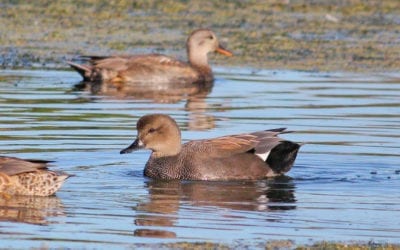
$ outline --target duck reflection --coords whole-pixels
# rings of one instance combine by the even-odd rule
[[[139,214],[135,221],[135,225],[141,226],[164,227],[173,227],[177,221],[181,202],[189,202],[194,206],[213,206],[228,209],[244,211],[266,211],[287,210],[296,209],[295,186],[290,177],[283,176],[274,179],[257,181],[231,182],[175,181],[171,181],[149,180],[146,184],[149,191],[149,201],[141,203],[137,206],[136,210]],[[174,232],[163,230],[154,230],[146,228],[147,229],[138,229],[134,232],[136,236],[155,237],[176,237]]]
[[[211,93],[213,86],[213,82],[207,82],[202,84],[198,84],[188,87],[158,89],[156,85],[137,84],[133,85],[129,85],[125,88],[121,88],[110,83],[105,82],[101,83],[97,82],[80,82],[74,86],[74,91],[85,91],[89,92],[93,95],[98,95],[122,99],[148,100],[154,103],[177,103],[182,101],[186,101],[185,108],[189,115],[188,128],[190,130],[207,130],[215,127],[215,119],[213,116],[206,114],[208,107],[206,100],[207,96]]]
[[[95,95],[100,95],[111,96],[119,98],[146,100],[150,100],[157,103],[174,103],[186,99],[191,96],[202,95],[206,95],[210,93],[214,84],[210,82],[199,84],[195,84],[188,86],[171,87],[173,86],[161,88],[157,85],[144,83],[138,83],[127,85],[117,85],[110,82],[88,82],[82,81],[74,86],[74,90],[83,91],[87,91]]]
[[[60,199],[55,196],[44,197],[38,196],[13,196],[10,198],[4,198],[0,197],[0,221],[8,221],[42,225],[47,225],[51,223],[47,218],[52,217],[65,216],[64,208],[62,203]]]

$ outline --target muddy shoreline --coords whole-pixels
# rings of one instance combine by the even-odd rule
[[[15,0],[1,3],[0,26],[0,68],[68,68],[64,61],[73,59],[82,54],[92,55],[128,54],[153,52],[173,55],[181,59],[186,59],[185,41],[188,34],[193,30],[200,27],[210,27],[215,31],[225,45],[236,54],[230,59],[212,55],[212,63],[216,65],[270,69],[286,69],[320,71],[338,71],[375,72],[398,71],[400,63],[400,2],[395,0],[380,1],[370,0],[332,1],[312,0],[273,0],[262,3],[258,1],[210,1],[204,2],[199,0],[185,1],[175,1],[168,4],[158,0],[144,1],[91,1],[57,2],[41,0],[31,3]]]

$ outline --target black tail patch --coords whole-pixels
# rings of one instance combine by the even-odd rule
[[[274,172],[278,174],[282,174],[288,172],[291,168],[293,165],[297,155],[300,145],[299,144],[288,141],[282,141],[281,143],[272,149],[266,161],[266,162],[271,168]]]

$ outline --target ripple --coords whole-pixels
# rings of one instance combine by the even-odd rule
[[[94,95],[74,87],[79,81],[74,72],[54,71],[4,70],[0,72],[0,147],[3,154],[21,157],[54,160],[52,168],[74,174],[55,197],[39,201],[23,198],[10,201],[0,205],[0,237],[3,246],[23,247],[27,245],[41,247],[44,241],[50,247],[67,247],[88,248],[121,247],[151,242],[208,241],[229,243],[244,239],[254,242],[269,240],[293,240],[297,243],[309,243],[309,239],[318,240],[361,241],[380,240],[399,244],[398,212],[400,208],[398,193],[400,186],[399,163],[400,157],[399,130],[400,84],[398,75],[390,74],[368,75],[341,73],[319,73],[218,68],[212,91],[205,96],[187,97],[164,103],[151,100]],[[130,144],[136,134],[135,123],[140,116],[153,112],[171,114],[182,129],[183,141],[281,127],[296,131],[282,136],[288,139],[306,143],[301,149],[294,167],[287,177],[253,182],[202,182],[178,181],[166,182],[150,180],[143,176],[143,169],[149,155],[146,150],[120,156],[119,150]]]

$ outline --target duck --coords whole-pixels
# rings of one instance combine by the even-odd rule
[[[196,84],[207,84],[212,83],[214,79],[211,67],[208,63],[208,53],[215,52],[228,56],[233,56],[232,52],[226,49],[221,46],[215,33],[209,29],[197,29],[190,34],[186,43],[188,62],[184,62],[162,54],[146,54],[132,55],[110,56],[82,56],[82,59],[88,60],[90,64],[78,64],[71,61],[66,62],[82,76],[84,82],[104,83],[105,82],[119,89],[136,90],[145,87],[154,86],[154,88],[160,91],[167,90],[171,88],[187,87]]]
[[[284,128],[280,128],[241,134],[223,136],[215,138],[189,141],[184,144],[181,143],[181,132],[175,120],[167,114],[148,114],[140,118],[136,123],[137,137],[131,145],[120,151],[121,155],[141,149],[148,149],[152,151],[144,169],[144,175],[154,179],[171,180],[175,179],[186,180],[220,181],[239,180],[253,180],[264,179],[283,175],[291,169],[294,163],[301,144],[282,139],[278,135],[291,132]]]
[[[60,173],[48,170],[48,165],[51,161],[28,159],[23,159],[14,157],[0,156],[0,192],[3,196],[7,197],[15,195],[45,196],[51,196],[62,186],[65,180],[71,176],[65,173]]]

